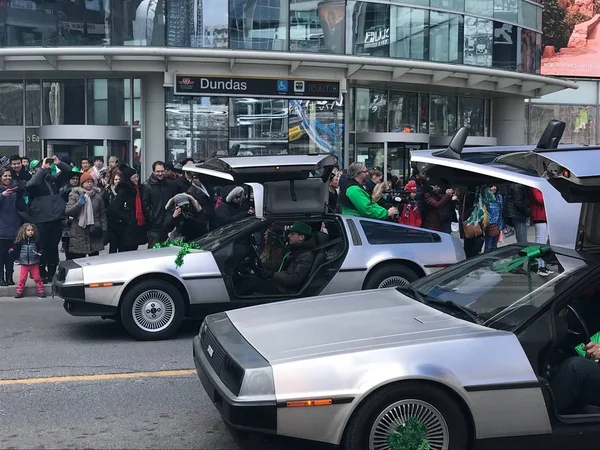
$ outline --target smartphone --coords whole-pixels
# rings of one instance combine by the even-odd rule
[[[45,164],[52,164],[54,163],[54,159],[52,158],[46,158],[44,161]]]

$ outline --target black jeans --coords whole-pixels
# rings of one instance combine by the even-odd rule
[[[59,263],[59,246],[62,236],[62,222],[58,220],[55,221],[36,224],[38,231],[40,248],[42,256],[40,258],[40,274],[42,278],[52,278],[56,272],[57,267]]]
[[[138,244],[131,245],[132,237],[130,232],[128,233],[120,232],[117,230],[109,228],[109,254],[120,252],[133,251],[138,249]]]
[[[15,255],[9,253],[9,249],[13,246],[13,239],[0,239],[0,278],[8,282],[13,281],[14,263],[14,259]]]
[[[464,247],[465,255],[467,259],[474,257],[480,254],[484,243],[483,237],[476,237],[474,238],[464,239]]]
[[[271,280],[265,279],[254,275],[250,275],[242,278],[239,284],[239,287],[236,287],[236,291],[238,295],[244,295],[244,296],[256,294],[273,295],[280,295],[282,294],[275,283]]]
[[[568,413],[571,409],[580,405],[590,404],[591,405],[600,405],[600,365],[594,361],[580,356],[576,356],[568,359],[563,362],[559,368],[556,375],[550,383],[554,397],[557,410],[561,413]]]

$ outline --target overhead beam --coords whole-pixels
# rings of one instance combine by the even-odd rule
[[[432,79],[433,83],[436,83],[441,81],[449,77],[453,74],[453,72],[447,71],[434,71]]]
[[[290,76],[292,74],[300,67],[301,63],[300,61],[292,61],[290,65],[289,72]]]
[[[361,69],[362,69],[363,65],[361,64],[349,64],[348,67],[346,77],[348,78],[350,77]]]
[[[526,81],[522,83],[521,88],[521,93],[529,92],[542,87],[543,85],[542,83],[529,81]]]
[[[519,80],[515,78],[501,78],[496,84],[496,90],[502,90],[512,86],[519,83]]]
[[[410,68],[400,67],[395,67],[393,70],[392,75],[392,79],[397,79],[399,78],[410,71]]]
[[[58,70],[58,58],[57,56],[49,55],[44,55],[45,60],[56,70]]]
[[[489,76],[485,75],[470,74],[468,77],[468,81],[467,84],[470,88],[471,87],[475,86],[489,79]]]

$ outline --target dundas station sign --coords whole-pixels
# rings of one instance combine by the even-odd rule
[[[335,100],[340,97],[340,81],[315,80],[280,78],[228,77],[189,75],[175,75],[175,95],[206,96],[249,97],[276,98],[300,99]]]

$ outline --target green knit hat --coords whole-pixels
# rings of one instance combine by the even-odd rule
[[[31,160],[29,165],[29,169],[32,170],[40,164],[40,161],[36,159],[32,160]]]
[[[302,222],[296,221],[289,230],[289,232],[294,232],[307,236],[311,236],[312,234],[312,230],[310,226]]]

